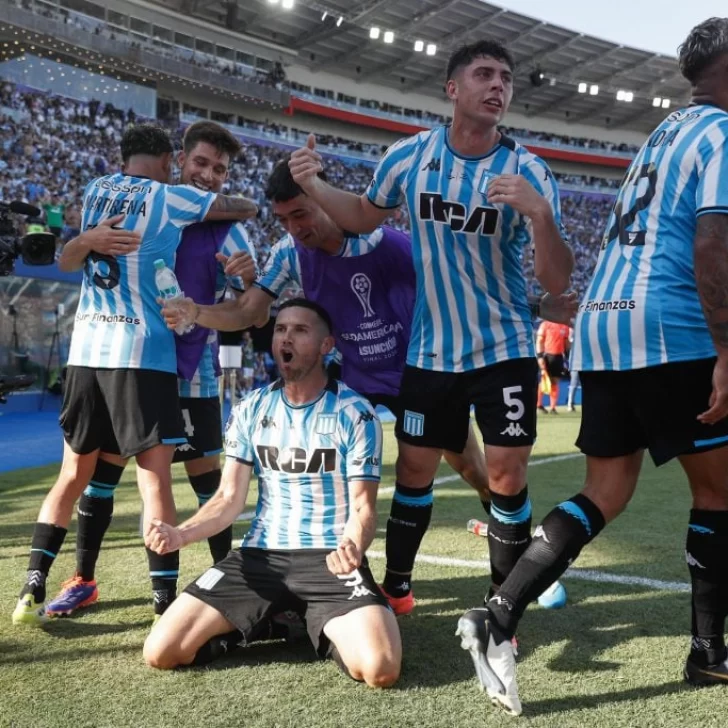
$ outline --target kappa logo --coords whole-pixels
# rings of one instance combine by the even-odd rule
[[[421,171],[441,172],[441,160],[439,159],[433,158],[423,167]]]
[[[511,437],[526,436],[527,434],[525,430],[521,427],[520,423],[512,422],[499,434],[503,435],[507,435]]]
[[[544,531],[543,527],[540,524],[536,529],[534,533],[534,538],[539,538],[543,539],[547,543],[551,543]]]
[[[369,595],[373,595],[373,593],[370,589],[363,585],[363,578],[357,568],[356,570],[347,575],[337,575],[337,579],[344,581],[344,586],[347,587],[352,588],[352,593],[348,600]]]
[[[685,553],[688,566],[697,567],[701,569],[707,568],[699,562],[691,553],[686,550]]]
[[[179,452],[190,452],[195,450],[194,446],[189,443],[184,443],[176,446],[176,451]]]
[[[375,420],[376,414],[367,412],[362,412],[359,417],[357,424],[370,422]]]

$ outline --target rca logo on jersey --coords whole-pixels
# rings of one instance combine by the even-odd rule
[[[440,194],[422,192],[419,196],[419,217],[426,222],[430,220],[448,225],[454,232],[477,233],[486,236],[491,236],[495,234],[500,216],[499,210],[494,207],[477,206],[470,214],[463,203],[443,199]]]
[[[316,448],[310,456],[305,448],[292,447],[280,449],[274,446],[258,445],[256,449],[262,469],[294,474],[323,472],[325,473],[334,472],[336,468],[336,448]]]

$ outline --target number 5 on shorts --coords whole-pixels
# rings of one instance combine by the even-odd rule
[[[510,411],[506,412],[506,418],[512,421],[516,421],[522,418],[525,411],[525,407],[521,399],[514,395],[518,394],[522,392],[522,386],[503,387],[503,395],[504,403],[508,406]]]

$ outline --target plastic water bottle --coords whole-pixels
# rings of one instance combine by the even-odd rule
[[[487,537],[488,528],[488,524],[476,519],[470,519],[467,523],[467,530],[472,533],[479,536]]]
[[[158,259],[154,261],[155,273],[155,281],[160,297],[167,301],[184,298],[184,295],[180,287],[174,271],[167,267],[163,259]],[[188,327],[183,324],[179,324],[174,330],[179,336],[189,331],[193,327]]]

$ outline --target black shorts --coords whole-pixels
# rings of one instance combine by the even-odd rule
[[[558,379],[562,377],[564,373],[564,356],[560,354],[546,354],[544,357],[546,371],[550,379]]]
[[[194,398],[180,397],[179,402],[187,442],[178,444],[175,450],[173,462],[182,462],[194,460],[223,452],[221,409],[220,401],[217,397],[207,398]]]
[[[715,359],[703,359],[662,365],[630,371],[594,371],[580,372],[582,391],[582,412],[581,427],[576,444],[585,455],[597,457],[620,457],[647,448],[656,465],[661,465],[680,455],[699,453],[728,444],[728,417],[713,425],[702,424],[695,418],[707,409],[712,389],[712,376]]]
[[[257,633],[257,625],[264,619],[288,610],[295,610],[304,616],[311,641],[319,656],[326,657],[330,650],[330,644],[323,632],[325,625],[332,619],[365,606],[378,605],[388,608],[388,604],[379,589],[365,559],[361,567],[350,575],[343,577],[334,576],[326,567],[326,557],[330,550],[320,549],[290,550],[271,550],[243,547],[230,552],[226,558],[208,570],[186,588],[185,592],[199,599],[224,615],[248,639]]]
[[[69,365],[67,369],[63,403],[59,419],[67,443],[76,454],[87,454],[98,449],[128,458],[160,444],[174,445],[185,442],[184,427],[179,407],[177,374],[145,369],[99,369]]]
[[[396,437],[404,442],[417,446],[439,448],[460,453],[464,450],[468,435],[471,404],[475,409],[475,417],[486,445],[511,447],[532,445],[536,437],[536,412],[538,373],[538,364],[536,358],[522,358],[499,363],[483,368],[462,373],[435,372],[407,366],[403,375],[400,393],[402,416],[398,418],[395,430]]]

